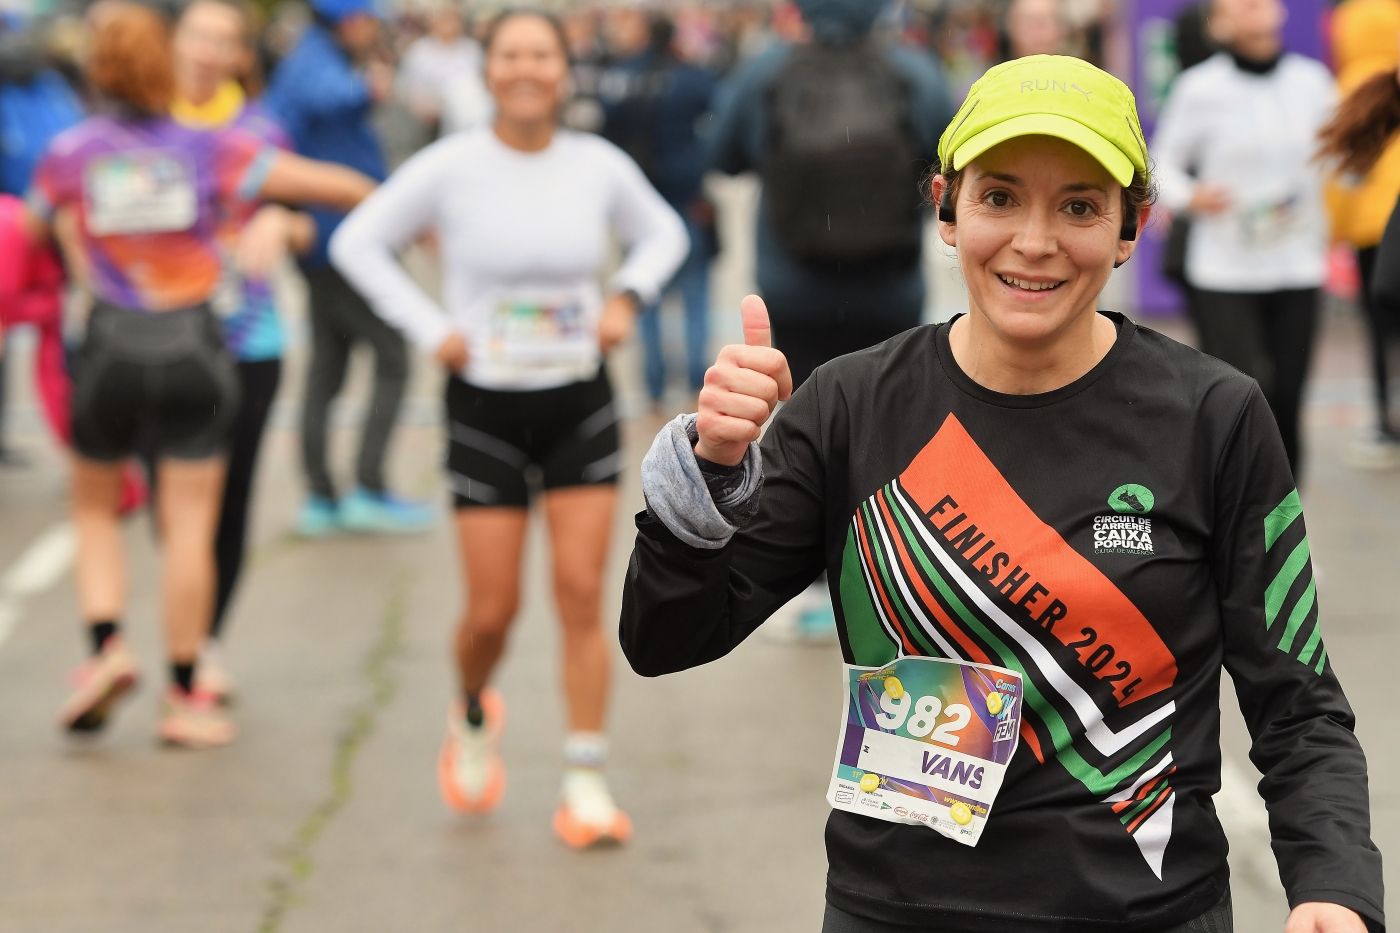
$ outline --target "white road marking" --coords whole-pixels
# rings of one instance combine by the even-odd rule
[[[26,598],[42,592],[53,586],[68,570],[72,563],[76,548],[75,530],[70,523],[63,522],[49,528],[32,543],[0,580],[0,593],[13,597]]]
[[[72,565],[76,550],[75,531],[70,523],[63,522],[49,528],[39,535],[0,578],[0,646],[3,646],[18,624],[24,600],[39,594],[54,586],[68,571]]]

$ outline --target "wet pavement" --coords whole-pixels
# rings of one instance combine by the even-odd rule
[[[624,849],[574,854],[557,842],[549,829],[560,777],[563,721],[544,529],[533,526],[524,606],[500,681],[511,710],[504,745],[510,780],[504,805],[488,819],[466,820],[446,810],[436,795],[435,758],[451,688],[448,645],[461,594],[449,526],[413,538],[347,537],[307,543],[288,531],[302,492],[293,427],[305,339],[295,340],[260,471],[250,561],[223,656],[238,679],[239,742],[226,749],[195,754],[161,749],[153,737],[161,681],[152,533],[143,518],[127,523],[133,582],[126,630],[145,666],[146,686],[98,741],[72,744],[53,726],[68,670],[86,648],[75,616],[63,457],[42,431],[29,393],[22,336],[11,375],[11,436],[34,460],[29,468],[0,471],[0,931],[22,933],[418,931],[642,931],[775,933],[818,930],[822,908],[824,793],[839,705],[836,648],[779,644],[761,631],[720,664],[659,680],[641,680],[617,654],[611,775],[615,791],[636,822],[636,840]],[[1304,496],[1319,573],[1329,655],[1349,690],[1371,766],[1375,831],[1393,888],[1400,831],[1400,758],[1385,711],[1393,657],[1400,656],[1400,620],[1385,587],[1400,553],[1400,472],[1360,472],[1345,464],[1346,449],[1369,416],[1358,318],[1343,306],[1328,313],[1307,412],[1308,478]],[[1241,722],[1225,687],[1225,787],[1216,802],[1231,834],[1237,931],[1281,931],[1285,909]],[[397,489],[442,502],[436,377],[420,364],[391,465]],[[641,402],[635,347],[612,360],[626,409],[627,470],[606,590],[611,628],[639,496],[636,466],[657,424]],[[722,339],[737,335],[736,297],[747,287],[745,257],[730,255],[716,272],[716,325]],[[337,461],[347,471],[368,361],[358,361],[336,437]],[[767,732],[753,726],[752,707],[757,696],[770,708]],[[957,304],[945,287],[939,305]]]

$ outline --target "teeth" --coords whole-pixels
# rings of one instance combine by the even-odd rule
[[[1026,290],[1034,291],[1049,290],[1057,287],[1063,283],[1058,282],[1052,283],[1036,283],[1006,276],[998,276],[1003,281],[1012,286]]]

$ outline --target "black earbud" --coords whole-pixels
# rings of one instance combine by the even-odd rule
[[[954,206],[954,200],[951,186],[946,186],[937,208],[937,216],[939,221],[951,224],[956,223],[956,212]]]
[[[1132,205],[1125,205],[1124,221],[1120,231],[1120,241],[1135,241],[1137,237],[1137,229],[1138,209]],[[1115,262],[1114,269],[1120,268],[1126,260]]]
[[[1129,205],[1125,205],[1124,219],[1123,224],[1120,230],[1120,240],[1125,241],[1135,241],[1137,237],[1137,228],[1138,212],[1135,206]]]

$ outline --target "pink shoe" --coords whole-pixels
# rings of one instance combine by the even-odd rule
[[[223,664],[220,654],[212,642],[206,644],[199,654],[196,668],[194,686],[195,692],[212,696],[220,705],[227,706],[233,702],[235,687],[232,677]]]
[[[158,730],[159,738],[167,744],[194,749],[212,748],[229,744],[236,736],[236,728],[213,695],[196,691],[187,693],[172,685],[163,699],[163,715]]]
[[[139,677],[135,659],[126,648],[120,636],[112,635],[105,643],[101,652],[82,664],[74,673],[75,691],[65,703],[59,714],[60,724],[71,733],[95,733],[103,729],[112,710],[119,701],[136,687]]]
[[[444,801],[453,809],[461,813],[486,814],[498,806],[504,794],[506,779],[503,761],[499,753],[499,744],[504,725],[505,709],[503,701],[496,691],[488,689],[480,694],[485,720],[481,727],[471,727],[466,722],[462,703],[454,703],[450,709],[446,733],[438,760],[439,789]]]

